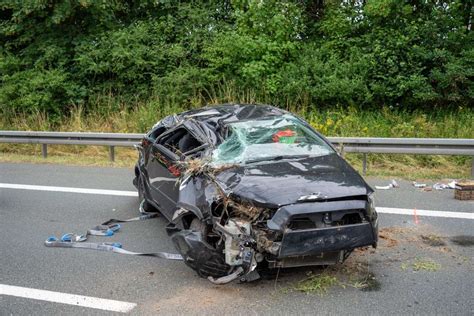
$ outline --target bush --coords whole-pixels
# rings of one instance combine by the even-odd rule
[[[314,104],[325,107],[354,106],[377,110],[390,105],[403,110],[473,107],[473,82],[474,38],[470,26],[474,4],[463,0],[427,1],[372,0],[368,1],[301,1],[267,0],[190,1],[182,2],[141,0],[137,1],[100,1],[84,0],[26,1],[4,0],[0,6],[0,110],[4,113],[43,111],[52,114],[67,114],[71,106],[83,105],[87,112],[101,95],[112,95],[130,104],[154,98],[191,106],[226,97],[222,87],[231,85],[255,99],[301,108]]]

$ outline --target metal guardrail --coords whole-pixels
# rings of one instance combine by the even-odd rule
[[[12,143],[35,144],[42,144],[42,153],[43,159],[47,157],[47,144],[66,145],[84,145],[105,146],[109,146],[109,157],[111,161],[115,161],[115,147],[130,147],[138,143],[143,138],[144,134],[107,133],[72,132],[50,132],[28,131],[0,131],[0,143]]]
[[[473,157],[473,163],[470,176],[474,177],[474,139],[452,139],[430,138],[379,138],[357,137],[327,137],[331,142],[343,152],[360,153],[364,153],[363,166],[363,172],[366,173],[367,167],[367,154],[374,153],[407,154],[455,155],[467,155]],[[55,144],[68,145],[84,145],[109,146],[109,157],[112,162],[115,158],[115,147],[128,147],[138,143],[144,134],[106,133],[53,132],[21,131],[0,131],[0,143],[9,143],[42,144],[42,157],[47,158],[47,145]]]

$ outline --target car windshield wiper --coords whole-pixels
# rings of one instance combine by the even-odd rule
[[[251,159],[246,160],[245,163],[246,164],[258,162],[267,161],[273,161],[291,159],[297,159],[306,158],[310,156],[309,154],[304,154],[306,155],[279,155],[275,156],[263,157]]]

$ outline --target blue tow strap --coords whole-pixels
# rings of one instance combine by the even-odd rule
[[[50,236],[44,243],[46,247],[79,248],[113,252],[123,254],[139,256],[148,256],[171,260],[183,260],[182,256],[178,254],[162,252],[148,253],[144,253],[134,252],[123,249],[121,243],[116,242],[112,243],[102,242],[104,243],[96,243],[86,242],[89,235],[96,236],[113,236],[115,232],[119,230],[121,227],[120,223],[145,220],[158,217],[158,213],[144,212],[143,205],[144,201],[142,201],[139,209],[141,214],[140,216],[125,220],[111,219],[100,225],[96,226],[89,230],[84,234],[80,235],[72,233],[66,233],[59,239],[54,236]]]

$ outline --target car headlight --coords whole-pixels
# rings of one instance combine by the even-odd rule
[[[370,217],[373,219],[377,218],[377,215],[374,200],[374,193],[370,193],[369,195],[368,193],[368,202],[369,206],[368,213],[369,217]]]

